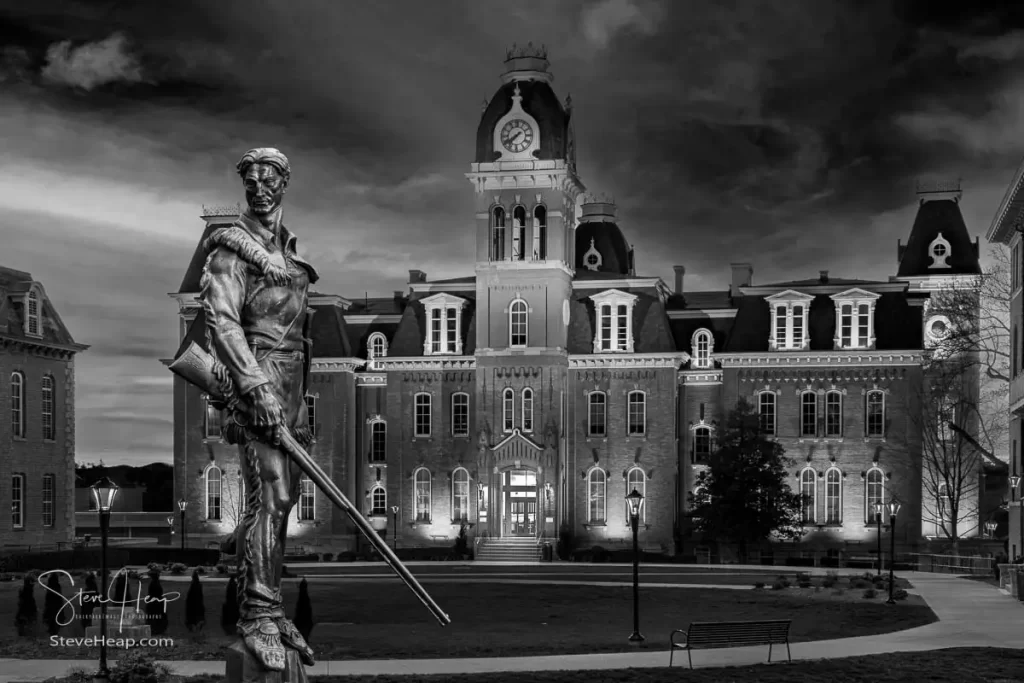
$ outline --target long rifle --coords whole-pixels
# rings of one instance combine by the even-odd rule
[[[450,617],[440,608],[368,522],[348,500],[336,485],[296,440],[287,428],[280,429],[280,446],[333,503],[347,514],[356,526],[370,542],[387,563],[437,619],[442,627],[451,623]],[[215,401],[226,401],[229,397],[224,395],[214,371],[217,360],[194,341],[167,367],[173,372],[205,392]],[[231,394],[235,390],[231,384]],[[231,382],[229,377],[225,384]]]

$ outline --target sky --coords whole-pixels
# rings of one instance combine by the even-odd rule
[[[322,275],[317,290],[354,298],[403,290],[413,267],[436,279],[473,274],[474,206],[468,172],[482,105],[498,89],[506,49],[514,43],[546,44],[558,96],[572,95],[579,172],[588,189],[615,197],[623,230],[636,249],[638,273],[673,280],[672,265],[686,265],[686,290],[724,289],[731,261],[753,262],[755,284],[814,276],[825,268],[835,277],[885,278],[896,270],[896,241],[908,237],[916,206],[916,181],[962,179],[962,209],[972,234],[983,238],[1024,150],[1024,5],[992,1],[762,0],[381,0],[373,3],[342,0],[178,0],[171,2],[48,0],[0,0],[0,264],[30,271],[43,286],[76,340],[92,347],[77,359],[77,457],[82,462],[141,463],[172,460],[171,375],[159,362],[177,347],[176,290],[203,229],[202,206],[234,204],[243,198],[234,163],[251,146],[276,146],[290,157],[293,177],[286,200],[286,221]]]

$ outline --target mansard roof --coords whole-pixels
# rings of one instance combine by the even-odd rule
[[[672,352],[676,347],[664,306],[658,297],[647,290],[627,290],[629,294],[637,297],[632,312],[632,325],[635,353]],[[570,304],[570,320],[567,338],[568,350],[570,354],[592,354],[594,346],[594,332],[596,328],[596,311],[591,297],[601,292],[585,291],[574,291]]]
[[[415,357],[424,356],[423,347],[427,329],[426,312],[421,297],[409,302],[405,308],[389,345],[388,357]],[[452,293],[445,292],[448,296],[460,298],[466,302],[461,311],[461,332],[463,343],[463,355],[472,355],[475,351],[475,293],[464,292]]]
[[[666,308],[671,311],[728,309],[734,306],[729,290],[723,291],[704,291],[684,292],[680,294],[672,294],[666,304]]]
[[[713,318],[705,316],[670,319],[669,325],[675,344],[675,349],[693,355],[692,343],[693,335],[699,329],[706,329],[712,333],[713,341],[713,352],[719,352],[723,350],[728,336],[733,327],[734,322],[732,318],[717,317]]]
[[[978,240],[972,241],[957,201],[950,199],[923,200],[918,210],[907,245],[898,244],[899,267],[897,274],[898,278],[930,275],[981,274]],[[940,233],[949,244],[948,268],[931,268],[932,259],[929,253],[930,246]]]
[[[30,273],[0,266],[0,334],[8,338],[21,339],[35,343],[46,343],[72,348],[77,351],[86,350],[89,346],[76,343],[46,294],[41,284],[35,281]],[[38,292],[40,337],[29,337],[25,332],[25,296],[34,286]]]

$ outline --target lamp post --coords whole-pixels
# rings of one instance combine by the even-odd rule
[[[185,551],[186,535],[186,509],[189,502],[183,498],[178,501],[178,507],[180,511],[181,521],[181,549]]]
[[[399,510],[399,506],[394,505],[390,508],[393,516],[393,549],[397,551],[398,529],[397,521],[397,517]]]
[[[896,501],[891,501],[888,505],[890,516],[890,541],[889,582],[889,597],[885,604],[895,604],[894,596],[894,570],[895,548],[895,526],[897,521],[897,517],[900,507],[900,503]]]
[[[880,501],[873,505],[873,510],[875,514],[877,529],[877,533],[876,537],[877,543],[877,574],[880,576],[883,568],[882,559],[881,539],[882,525],[883,505]]]
[[[172,515],[168,515],[166,519],[168,524],[169,532],[169,545],[173,544],[174,524],[174,518],[173,513]]]
[[[1021,549],[1020,553],[1024,553],[1024,506],[1024,501],[1018,500],[1019,515],[1019,521],[1018,528],[1020,535]],[[1011,500],[1012,501],[1017,491],[1018,487],[1021,482],[1021,477],[1018,475],[1012,475],[1009,477]],[[1017,558],[1012,557],[1008,559],[1012,562]]]
[[[638,532],[640,514],[644,499],[643,495],[635,489],[625,497],[629,507],[630,520],[633,539],[633,631],[628,640],[632,644],[637,645],[645,640],[639,629],[639,594],[638,579],[639,557]]]
[[[104,477],[91,486],[92,495],[99,513],[101,536],[101,570],[100,631],[100,653],[99,670],[94,680],[104,682],[109,681],[109,670],[107,660],[106,637],[107,630],[106,609],[106,599],[108,588],[108,575],[107,554],[110,511],[118,489],[117,485],[107,477]]]

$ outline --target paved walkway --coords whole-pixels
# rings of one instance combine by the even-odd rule
[[[982,646],[1024,649],[1020,631],[1024,618],[1024,603],[1010,598],[990,584],[947,576],[915,572],[902,572],[940,619],[933,624],[890,634],[792,644],[793,660],[837,658],[905,651],[923,651],[954,647]],[[669,654],[664,650],[652,651],[640,650],[635,652],[599,654],[528,657],[337,661],[321,662],[307,670],[309,675],[453,674],[504,671],[587,670],[666,667]],[[96,661],[42,660],[0,660],[0,683],[39,681],[64,674],[71,668],[95,669]],[[698,651],[693,654],[694,666],[698,668],[754,664],[766,662],[767,647],[744,647],[725,650]],[[206,674],[223,675],[224,663],[220,661],[186,662],[166,662],[176,673],[186,675]],[[677,661],[676,666],[687,667],[686,663]]]

